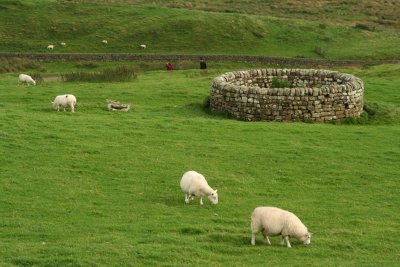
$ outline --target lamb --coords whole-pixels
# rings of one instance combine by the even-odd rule
[[[47,49],[52,50],[54,49],[54,45],[51,44],[47,46]]]
[[[29,85],[30,83],[34,85],[36,85],[36,81],[30,76],[25,74],[20,74],[19,77],[19,82],[21,83],[25,83]]]
[[[140,48],[145,49],[148,47],[144,44],[142,44],[141,43]]]
[[[66,46],[66,43],[65,42],[61,42],[60,45],[62,46]]]
[[[108,44],[108,42],[109,41],[105,40],[100,41],[104,44]]]
[[[208,184],[205,178],[202,174],[198,173],[195,171],[189,171],[184,173],[182,177],[180,182],[180,186],[182,190],[185,194],[185,203],[187,204],[196,196],[200,197],[200,205],[203,205],[202,197],[206,195],[213,204],[218,204],[218,197],[217,190],[213,190]]]
[[[281,235],[282,237],[281,245],[284,245],[286,243],[287,248],[291,248],[289,237],[293,237],[301,241],[306,245],[310,244],[311,240],[311,234],[306,227],[295,214],[275,207],[257,207],[253,212],[251,218],[251,229],[252,233],[251,244],[255,246],[255,236],[258,232],[262,231],[264,237],[269,245],[272,245],[268,237],[270,236]]]
[[[74,109],[77,101],[75,96],[70,94],[64,94],[66,95],[62,95],[56,96],[56,97],[52,103],[54,109],[58,109],[56,110],[59,111],[59,108],[62,107],[64,108],[64,112],[65,111],[65,107],[69,106],[71,110],[71,112],[74,112]]]

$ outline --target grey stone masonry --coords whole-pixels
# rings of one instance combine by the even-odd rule
[[[349,117],[359,117],[363,109],[363,96],[364,88],[362,80],[352,75],[328,70],[304,69],[258,69],[254,70],[229,72],[215,78],[212,82],[210,103],[212,112],[221,111],[228,112],[231,117],[241,120],[252,121],[309,121],[318,122],[339,121]],[[284,83],[285,88],[273,88],[274,79]]]

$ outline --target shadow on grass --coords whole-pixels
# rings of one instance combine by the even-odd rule
[[[369,102],[364,104],[364,110],[359,117],[349,117],[341,121],[335,121],[330,124],[343,125],[341,124],[350,125],[380,125],[391,124],[400,122],[400,111],[397,107],[390,105],[381,103]],[[206,97],[203,103],[198,102],[190,103],[182,107],[182,110],[185,115],[190,115],[194,117],[206,117],[212,119],[233,119],[228,112],[212,112],[210,108],[209,97]],[[314,122],[305,120],[301,122],[308,123],[314,123]]]
[[[211,119],[219,119],[217,120],[224,119],[230,119],[230,115],[226,112],[212,112],[211,110],[200,103],[190,103],[182,107],[183,114],[188,115],[195,117],[205,117]]]
[[[235,234],[237,235],[229,234],[224,234],[222,233],[218,234],[212,233],[214,234],[209,234],[207,235],[207,239],[212,242],[216,242],[216,243],[228,245],[230,246],[241,247],[245,246],[246,247],[251,245],[250,242],[251,238],[250,233],[247,237],[245,234]]]

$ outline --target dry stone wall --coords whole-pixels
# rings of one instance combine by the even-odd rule
[[[111,53],[103,54],[89,53],[85,54],[75,53],[55,53],[51,52],[43,53],[12,53],[0,52],[0,58],[27,58],[35,60],[54,61],[75,61],[79,60],[102,61],[169,61],[174,62],[182,60],[191,60],[197,62],[200,56],[205,56],[203,55],[172,55],[150,54],[119,54]],[[311,68],[317,68],[321,66],[333,67],[338,66],[384,64],[399,64],[400,60],[397,59],[393,60],[318,60],[306,58],[289,58],[279,57],[257,56],[231,55],[207,55],[205,59],[209,62],[224,62],[228,61],[239,62],[250,62],[283,66],[289,66],[293,67],[300,66],[307,66]]]
[[[228,112],[232,118],[249,121],[312,121],[316,122],[339,121],[351,116],[359,117],[363,109],[363,96],[364,88],[362,80],[352,75],[333,71],[309,69],[260,69],[256,70],[229,72],[212,80],[210,103],[212,112],[220,111]],[[287,88],[274,88],[272,84],[274,79],[287,83]]]

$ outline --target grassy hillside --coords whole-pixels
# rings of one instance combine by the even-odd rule
[[[212,1],[204,0],[189,1],[185,0],[154,0],[150,1],[144,0],[80,0],[80,2],[95,3],[120,3],[140,5],[149,4],[159,6],[195,10],[201,10],[215,12],[240,13],[288,18],[295,18],[316,20],[322,22],[345,24],[352,26],[359,24],[367,25],[370,29],[379,28],[391,28],[395,29],[400,27],[400,19],[397,12],[400,8],[400,2],[396,0],[337,0],[333,1],[329,0],[303,0],[300,2],[296,0],[216,0]]]
[[[111,1],[117,3],[94,3],[90,1],[81,1],[77,2],[41,0],[37,1],[21,0],[2,0],[0,4],[0,52],[50,52],[45,49],[49,43],[56,45],[54,52],[69,52],[140,53],[187,54],[234,54],[324,58],[335,59],[387,59],[400,58],[400,39],[394,27],[377,27],[366,24],[362,21],[357,23],[362,14],[355,14],[355,20],[351,20],[349,13],[351,9],[346,9],[345,22],[340,22],[338,17],[323,20],[319,18],[322,13],[311,20],[309,13],[294,12],[295,15],[283,17],[286,9],[282,9],[282,13],[269,10],[264,13],[245,14],[223,12],[216,12],[224,2],[220,1],[207,5],[210,9],[214,7],[214,12],[199,10],[195,8],[202,3],[193,4],[192,9],[184,8],[174,8],[170,1],[150,3],[146,4],[139,1],[126,1]],[[140,50],[139,45],[143,43],[149,47],[145,50]],[[231,4],[240,6],[246,1],[240,1]],[[108,45],[101,44],[102,39],[108,39]],[[67,42],[67,47],[61,47],[59,42]],[[264,5],[256,10],[267,10]],[[238,8],[230,12],[237,12],[242,9]],[[257,2],[260,6],[262,1]]]
[[[265,264],[291,266],[396,266],[400,260],[397,253],[400,248],[397,238],[399,216],[398,177],[400,153],[399,141],[400,127],[399,120],[368,125],[349,125],[286,123],[253,123],[230,120],[203,112],[202,102],[209,93],[210,80],[218,74],[232,69],[229,64],[218,69],[211,64],[212,70],[154,71],[140,73],[136,81],[123,83],[68,83],[55,81],[43,82],[34,87],[17,85],[16,74],[0,74],[0,137],[0,266],[265,266]],[[311,246],[305,247],[293,240],[291,249],[279,247],[279,238],[271,238],[273,246],[264,246],[259,235],[256,247],[250,246],[249,224],[251,211],[258,205],[275,205],[295,212],[314,234]],[[398,65],[345,70],[364,79],[366,103],[376,102],[382,107],[397,107],[397,115],[400,102],[397,92],[400,84]],[[212,187],[219,189],[220,203],[213,207],[207,199],[202,207],[196,202],[186,206],[179,185],[180,176],[190,168],[203,172]],[[50,104],[55,95],[68,92],[77,95],[78,105],[75,113],[51,111]],[[133,110],[127,113],[111,113],[104,108],[107,97],[133,104]],[[74,69],[71,62],[44,64],[49,73]],[[236,69],[249,67],[235,64]]]

